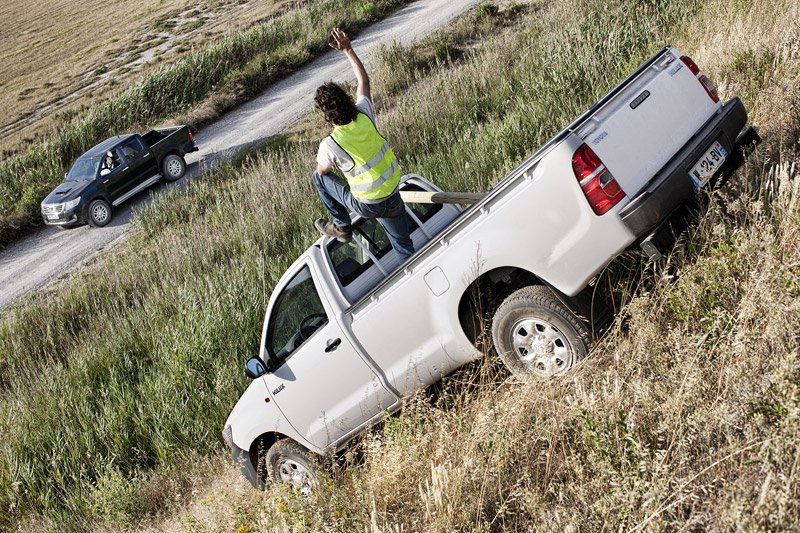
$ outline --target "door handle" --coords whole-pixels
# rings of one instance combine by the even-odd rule
[[[126,172],[130,167],[125,167],[122,171],[122,172]]]
[[[101,183],[106,184],[111,180],[108,179],[106,179]]]
[[[327,342],[326,348],[323,350],[327,353],[329,353],[336,350],[337,348],[341,343],[341,338],[331,340],[330,338]]]

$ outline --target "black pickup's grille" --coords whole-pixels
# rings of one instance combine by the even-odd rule
[[[64,208],[64,204],[42,204],[42,213],[46,215],[59,215],[63,212]]]

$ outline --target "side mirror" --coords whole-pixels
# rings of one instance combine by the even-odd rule
[[[268,370],[266,366],[260,358],[256,356],[249,359],[246,363],[245,368],[245,372],[247,376],[251,379],[256,379],[266,374]]]

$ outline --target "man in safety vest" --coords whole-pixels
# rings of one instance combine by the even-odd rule
[[[316,105],[323,113],[327,122],[334,126],[333,132],[321,142],[316,159],[317,165],[313,178],[322,201],[333,220],[317,219],[314,224],[320,232],[346,243],[352,238],[350,210],[365,218],[377,219],[383,227],[401,263],[414,253],[405,206],[398,189],[401,174],[397,160],[386,140],[376,129],[368,76],[345,33],[336,27],[331,33],[331,47],[341,51],[348,57],[358,82],[356,103],[338,84],[330,82],[317,88],[315,96]],[[346,176],[346,183],[330,172],[336,167]]]

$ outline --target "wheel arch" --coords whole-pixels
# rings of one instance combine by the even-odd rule
[[[463,292],[458,302],[458,320],[463,332],[473,345],[481,349],[484,340],[492,343],[490,338],[482,339],[481,334],[484,330],[484,321],[491,323],[494,313],[499,306],[510,294],[523,287],[535,285],[546,285],[581,320],[585,322],[594,336],[600,333],[609,326],[614,314],[603,299],[598,297],[594,287],[590,284],[574,296],[570,297],[550,285],[533,272],[523,267],[509,266],[496,267],[482,273],[469,284]]]
[[[255,479],[254,486],[262,490],[266,488],[268,480],[266,466],[261,458],[265,456],[268,449],[273,445],[280,440],[290,438],[283,434],[273,431],[268,431],[258,436],[252,441],[248,450],[248,457],[252,470],[255,475]]]
[[[458,307],[458,320],[463,332],[472,344],[480,348],[481,338],[481,333],[484,329],[483,320],[490,320],[494,311],[506,297],[518,288],[528,285],[540,285],[545,283],[537,275],[523,268],[514,266],[500,266],[483,272],[466,287],[459,300]]]
[[[90,195],[89,199],[84,203],[82,201],[82,209],[84,214],[88,214],[88,208],[91,203],[97,199],[101,199],[105,201],[110,205],[112,205],[112,201],[110,197],[106,192],[102,191],[98,191],[91,195]]]
[[[161,172],[164,160],[170,155],[176,155],[182,158],[185,162],[185,157],[178,148],[171,148],[170,150],[161,154],[158,160],[158,168]]]

